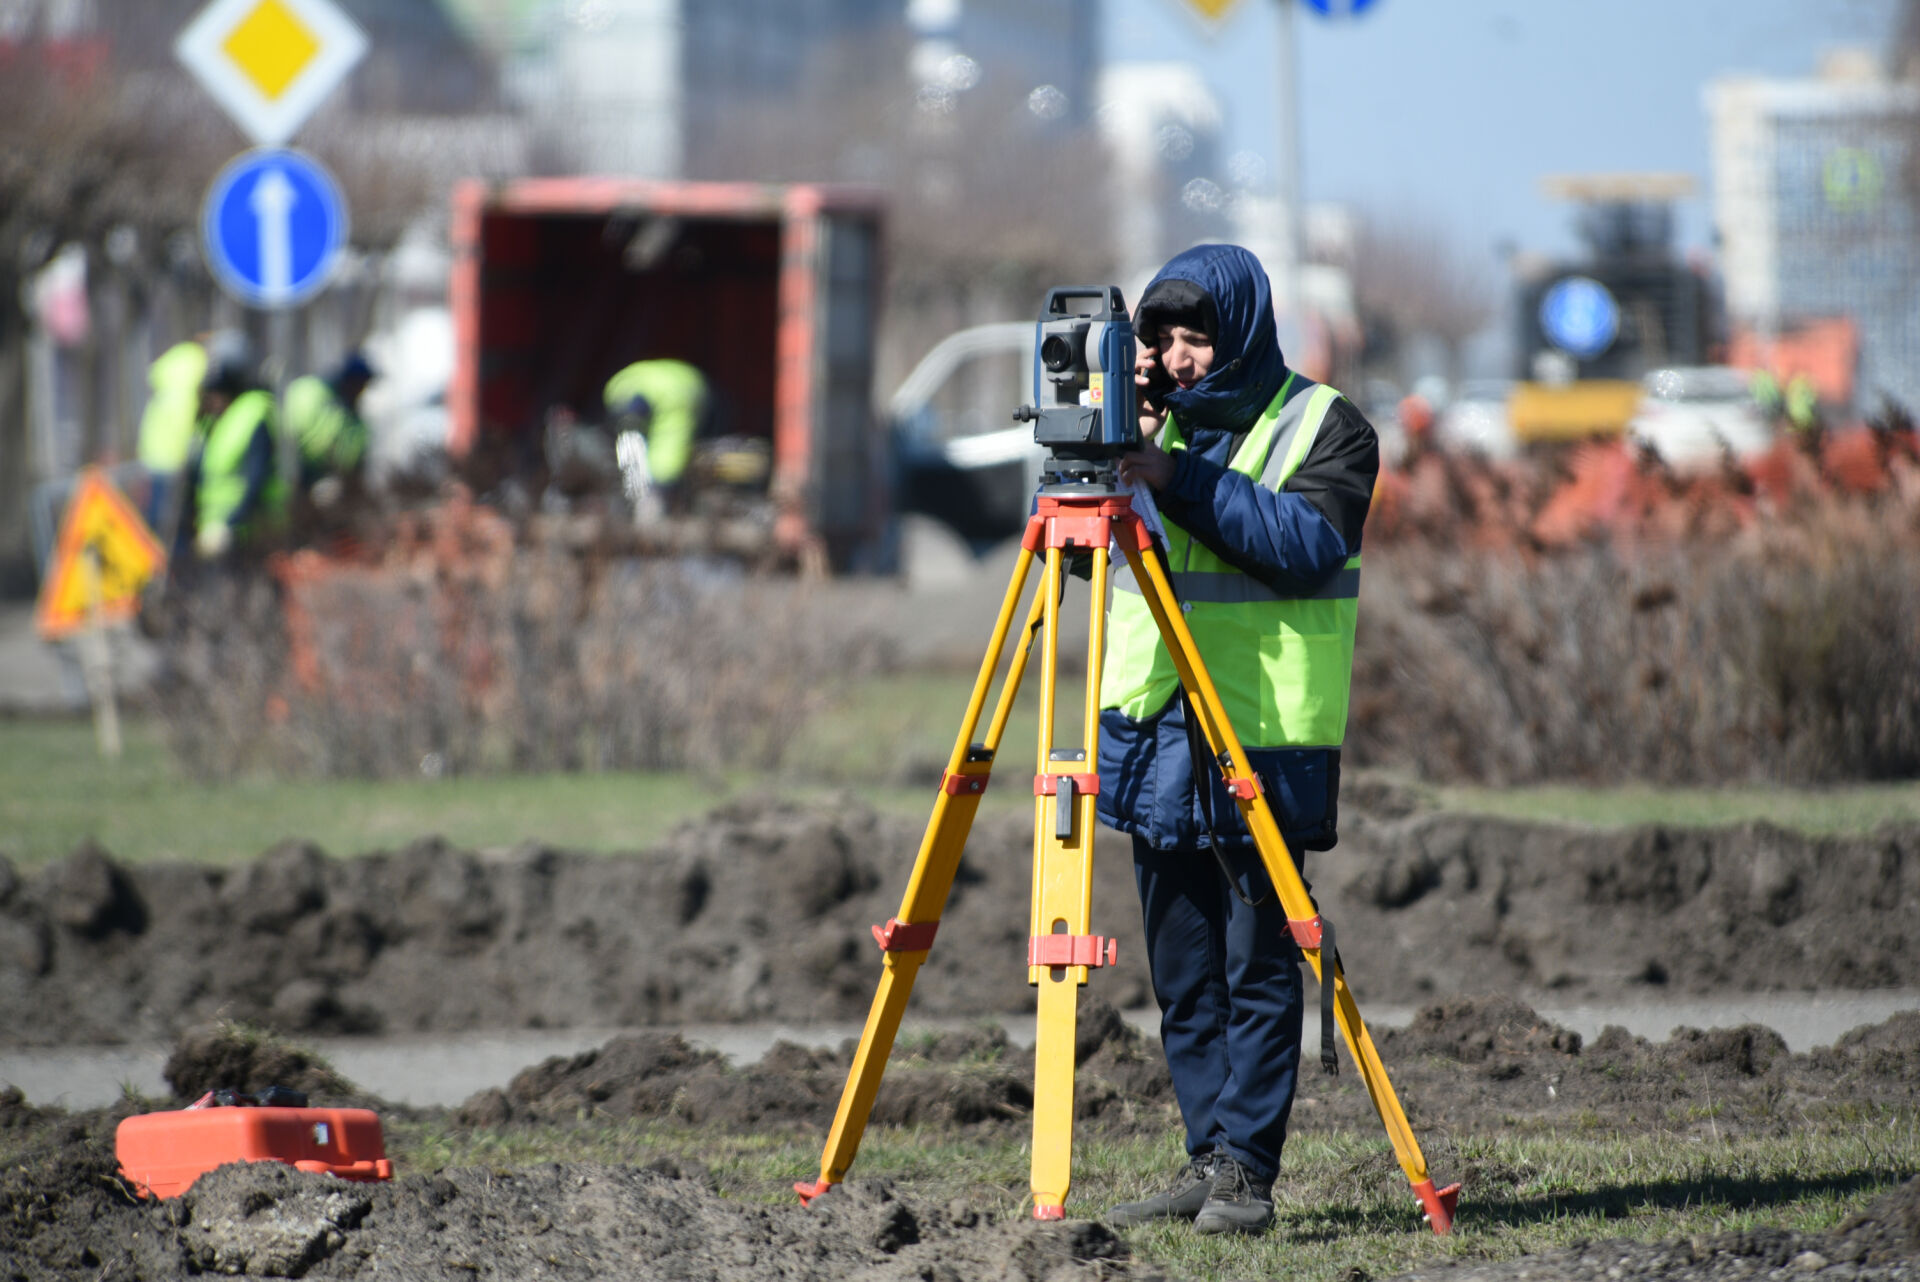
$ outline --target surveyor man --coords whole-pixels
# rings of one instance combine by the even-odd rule
[[[1379,466],[1375,431],[1349,401],[1287,368],[1278,344],[1267,276],[1252,254],[1236,245],[1202,245],[1174,257],[1147,286],[1135,315],[1141,387],[1166,386],[1163,410],[1142,402],[1142,446],[1121,459],[1121,477],[1150,486],[1166,528],[1168,569],[1195,639],[1295,859],[1334,846],[1340,750],[1346,724],[1362,530]],[[1201,1233],[1256,1232],[1266,1228],[1300,1060],[1303,985],[1283,906],[1188,714],[1173,664],[1131,575],[1116,578],[1103,671],[1098,806],[1102,821],[1130,834],[1163,1042],[1186,1130],[1187,1165],[1167,1190],[1109,1212],[1116,1224],[1188,1218]]]
[[[223,558],[239,540],[277,521],[284,511],[285,493],[276,469],[274,397],[255,378],[249,349],[238,336],[217,336],[209,345],[208,367],[202,387],[195,446],[186,472],[193,549],[202,561]]]
[[[606,384],[603,397],[615,436],[630,430],[641,433],[646,439],[646,468],[650,482],[671,506],[692,455],[693,446],[708,399],[707,381],[697,368],[685,362],[668,359],[639,360],[621,369]]]
[[[284,400],[284,426],[299,443],[303,486],[325,507],[343,483],[358,473],[366,454],[370,432],[359,414],[359,402],[375,373],[360,351],[351,352],[325,380],[309,373],[287,385]]]

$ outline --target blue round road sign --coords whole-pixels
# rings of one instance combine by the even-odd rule
[[[1306,5],[1323,17],[1357,17],[1373,6],[1376,0],[1305,0]]]
[[[348,213],[337,185],[329,172],[314,159],[292,149],[264,148],[241,154],[221,171],[208,191],[202,217],[204,248],[214,276],[224,288],[249,305],[271,309],[296,306],[325,287],[348,236]]]
[[[1540,305],[1539,318],[1543,333],[1552,344],[1580,359],[1591,359],[1606,351],[1618,335],[1620,316],[1618,304],[1605,286],[1587,276],[1569,276],[1558,281],[1545,292]]]

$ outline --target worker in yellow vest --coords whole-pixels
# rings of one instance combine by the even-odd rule
[[[240,542],[277,526],[285,516],[286,492],[278,473],[276,455],[276,409],[272,393],[259,385],[244,343],[236,338],[210,346],[208,370],[202,385],[195,443],[186,471],[192,546],[202,561],[223,558]]]
[[[302,484],[326,507],[320,496],[329,493],[328,481],[336,492],[340,484],[357,476],[365,461],[370,433],[359,412],[360,399],[376,374],[361,352],[351,352],[326,379],[309,373],[287,385],[283,401],[284,430],[293,433],[300,450]]]
[[[605,385],[603,398],[615,436],[631,431],[640,432],[646,439],[645,463],[650,484],[672,506],[692,456],[694,442],[710,398],[706,379],[697,368],[681,360],[657,359],[635,362],[618,371]]]
[[[1202,245],[1174,257],[1149,284],[1136,311],[1144,444],[1121,459],[1121,479],[1150,487],[1166,530],[1170,577],[1195,640],[1296,860],[1333,846],[1357,607],[1361,535],[1379,467],[1375,430],[1344,396],[1287,368],[1279,347],[1267,276],[1254,255],[1235,245]],[[1098,806],[1102,821],[1132,835],[1151,977],[1162,1015],[1162,1040],[1186,1129],[1187,1165],[1164,1192],[1108,1212],[1115,1224],[1184,1218],[1202,1233],[1260,1232],[1273,1220],[1272,1194],[1300,1062],[1303,985],[1283,906],[1188,714],[1175,669],[1130,570],[1116,572],[1103,667]]]
[[[150,394],[138,426],[137,457],[148,476],[148,499],[142,511],[150,527],[166,536],[167,519],[194,442],[201,387],[209,360],[204,343],[187,339],[171,346],[150,364],[148,374]]]

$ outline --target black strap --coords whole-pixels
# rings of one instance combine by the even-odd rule
[[[1218,839],[1212,804],[1211,772],[1219,766],[1204,749],[1195,711],[1183,685],[1181,691],[1182,708],[1194,779],[1211,851],[1231,892],[1244,906],[1255,907],[1266,898],[1249,899],[1242,893]],[[1320,914],[1317,903],[1313,905],[1321,926],[1321,1067],[1327,1075],[1338,1077],[1339,1067],[1335,1039],[1335,972],[1340,966],[1333,923]]]
[[[1226,859],[1217,831],[1212,804],[1211,777],[1218,766],[1204,748],[1194,709],[1183,686],[1181,692],[1185,730],[1189,748],[1195,788],[1198,795],[1203,822],[1209,839],[1209,847],[1233,895],[1245,906],[1254,907],[1265,900],[1264,895],[1257,899],[1249,899],[1240,890],[1232,870]]]
[[[1320,915],[1321,939],[1320,997],[1321,1047],[1321,1066],[1326,1075],[1338,1077],[1340,1071],[1335,1042],[1335,975],[1340,967],[1333,923]]]

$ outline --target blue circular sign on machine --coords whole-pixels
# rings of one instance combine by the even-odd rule
[[[1548,289],[1540,301],[1539,318],[1543,333],[1553,345],[1580,359],[1593,359],[1608,349],[1619,335],[1620,309],[1612,294],[1599,282],[1585,276],[1570,276],[1560,280]]]
[[[322,290],[331,276],[348,236],[347,206],[332,175],[314,159],[292,149],[262,148],[242,154],[221,170],[208,191],[202,215],[203,244],[210,267],[221,286],[245,303],[268,310],[296,306]]]
[[[1358,17],[1373,6],[1376,0],[1305,0],[1307,6],[1323,17]]]

